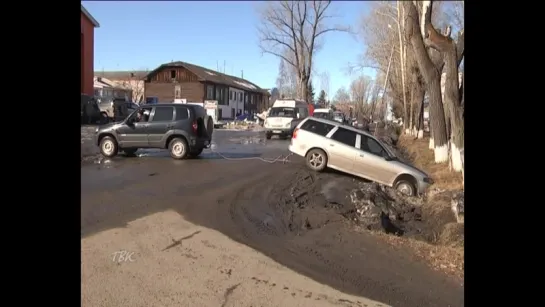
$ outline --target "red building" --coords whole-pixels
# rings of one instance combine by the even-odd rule
[[[94,92],[93,86],[94,68],[94,28],[99,27],[99,24],[81,4],[81,37],[80,35],[81,51],[80,65],[81,71],[81,93],[92,96]]]

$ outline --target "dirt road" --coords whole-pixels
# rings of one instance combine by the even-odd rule
[[[82,166],[82,306],[290,306],[463,306],[463,288],[460,283],[430,269],[410,254],[398,251],[363,232],[356,232],[350,221],[354,209],[344,202],[345,190],[354,184],[352,179],[336,174],[315,174],[307,171],[297,158],[290,164],[267,164],[257,160],[227,161],[210,152],[195,160],[174,161],[166,154],[148,150],[140,157],[128,158],[120,157],[106,163]],[[286,141],[264,142],[260,134],[249,132],[218,132],[216,136],[215,149],[230,157],[275,157],[285,152]],[[114,252],[127,251],[125,259],[113,261]]]

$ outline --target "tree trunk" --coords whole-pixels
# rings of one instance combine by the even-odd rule
[[[417,82],[415,85],[413,90],[414,94],[414,98],[413,103],[417,106],[417,112],[415,115],[416,123],[415,127],[416,133],[415,131],[414,136],[422,140],[424,131],[424,122],[423,124],[424,116],[424,98],[425,92],[423,86]]]
[[[452,40],[449,41],[448,49],[444,52],[446,70],[445,91],[445,103],[449,111],[451,139],[451,161],[453,170],[458,171],[462,171],[463,165],[460,151],[464,151],[464,135],[463,116],[460,104],[461,101],[460,96],[458,69],[457,59],[456,46]]]
[[[429,149],[434,150],[435,146],[433,136],[433,128],[431,124],[431,113],[430,115],[428,111],[428,123],[430,135],[429,144]]]
[[[420,105],[419,120],[419,125],[417,134],[417,138],[419,139],[423,139],[424,135],[424,107],[423,98]]]
[[[411,43],[414,53],[417,62],[421,73],[428,87],[430,110],[430,115],[434,147],[435,163],[442,163],[448,161],[448,141],[446,133],[446,125],[444,116],[444,112],[441,94],[440,74],[431,60],[425,47],[422,35],[420,31],[418,22],[419,18],[417,10],[415,6],[411,1],[403,2],[408,19],[406,17],[407,26],[405,27],[408,39]]]

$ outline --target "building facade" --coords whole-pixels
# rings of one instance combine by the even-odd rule
[[[94,29],[99,27],[99,23],[95,20],[87,10],[81,4],[81,25],[80,46],[81,50],[80,59],[81,81],[80,87],[82,93],[92,96],[94,91],[93,88],[94,66]]]
[[[172,62],[161,65],[146,76],[144,83],[145,87],[144,91],[146,99],[153,98],[162,103],[183,99],[189,102],[203,102],[206,100],[216,100],[218,103],[219,119],[234,119],[238,114],[245,113],[255,114],[265,110],[269,107],[269,92],[247,80],[233,76],[228,75],[212,70],[192,64],[184,62]]]

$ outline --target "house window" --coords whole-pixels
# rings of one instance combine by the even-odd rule
[[[233,100],[233,91],[229,91],[229,99],[232,100]]]
[[[227,92],[227,88],[221,88],[220,93],[220,98],[218,100],[218,104],[223,105],[228,105],[228,99]]]
[[[215,98],[213,98],[219,102],[221,97],[221,89],[217,86],[216,85],[215,92]]]
[[[243,94],[239,92],[238,94],[239,98],[238,100],[241,102],[243,101],[242,95]]]
[[[248,93],[244,93],[244,101],[247,105],[249,99],[248,96],[249,96]]]
[[[206,85],[206,99],[209,100],[214,100],[214,86],[212,85]]]
[[[170,74],[171,79],[175,79],[176,77],[176,70],[172,70],[171,69]]]

